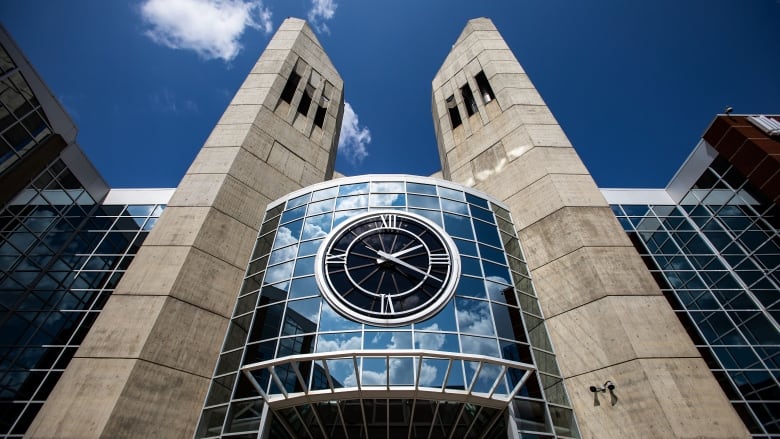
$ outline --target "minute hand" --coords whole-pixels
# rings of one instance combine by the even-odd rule
[[[377,251],[377,253],[380,257],[407,268],[421,275],[425,278],[429,277],[439,282],[442,282],[442,280],[416,267],[397,258],[392,255],[382,251]]]

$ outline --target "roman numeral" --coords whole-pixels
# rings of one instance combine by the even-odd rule
[[[397,215],[393,214],[382,214],[380,217],[382,225],[382,228],[396,228],[398,227],[397,222]]]
[[[346,253],[342,253],[338,254],[327,254],[325,260],[326,264],[344,264],[346,263],[347,255]]]
[[[395,313],[394,306],[393,307],[392,297],[386,294],[381,294],[380,297],[381,303],[380,312],[383,314],[388,314]]]
[[[446,265],[450,264],[450,256],[446,253],[442,253],[440,254],[431,254],[430,257],[430,264],[437,264]]]

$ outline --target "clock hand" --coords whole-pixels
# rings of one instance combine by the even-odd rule
[[[396,257],[396,258],[409,253],[422,247],[424,246],[420,243],[419,245],[390,254],[390,256]],[[380,264],[384,263],[387,260],[382,257],[378,258],[377,259],[377,263]],[[380,252],[375,250],[377,254]]]
[[[413,247],[393,253],[389,254],[392,256],[396,258],[406,254],[423,247],[423,246],[424,245],[420,244]]]
[[[392,255],[382,251],[378,251],[377,253],[380,257],[411,270],[421,275],[425,278],[429,277],[439,282],[443,282],[442,280],[414,266],[399,259]]]

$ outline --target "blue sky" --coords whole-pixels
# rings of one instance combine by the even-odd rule
[[[222,0],[52,1],[0,1],[0,19],[79,126],[79,143],[112,187],[175,187],[232,97],[284,17],[311,17],[320,41],[345,82],[345,98],[353,110],[351,146],[341,150],[335,167],[344,174],[381,173],[431,174],[440,168],[430,110],[431,81],[468,19],[485,15],[493,20],[564,129],[600,187],[663,187],[682,163],[714,116],[730,104],[737,113],[780,113],[780,0],[657,0],[652,2],[617,0],[388,0]]]

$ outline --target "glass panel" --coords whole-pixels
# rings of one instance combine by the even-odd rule
[[[443,309],[430,318],[414,324],[415,329],[420,330],[443,331],[456,331],[455,316],[455,309],[452,301],[450,301]]]
[[[358,183],[352,184],[342,185],[339,189],[339,196],[360,194],[364,194],[368,193],[368,183]]]
[[[290,290],[290,298],[296,298],[310,296],[319,295],[319,290],[314,276],[306,276],[308,277],[296,278],[291,281]]]
[[[312,202],[334,197],[338,194],[338,187],[332,187],[326,189],[318,190],[312,194]]]
[[[445,213],[443,214],[444,222],[444,228],[451,236],[465,238],[470,240],[474,240],[474,232],[472,231],[471,222],[468,217],[467,217]]]
[[[495,331],[493,325],[493,321],[488,302],[456,297],[455,299],[457,310],[457,316],[460,332],[484,335],[494,335]]]
[[[384,207],[401,207],[405,205],[405,194],[396,194],[382,193],[380,194],[371,194],[369,201],[371,206]]]
[[[426,184],[407,182],[406,185],[408,192],[413,193],[425,194],[432,195],[436,195],[436,187],[432,185]]]
[[[356,195],[358,196],[339,197],[336,201],[336,209],[339,210],[355,209],[369,206],[368,205],[368,196],[364,195]]]
[[[430,209],[439,209],[439,198],[435,197],[420,195],[409,194],[407,197],[409,207],[425,208]]]
[[[404,182],[371,182],[371,192],[388,193],[400,193],[404,192]]]

